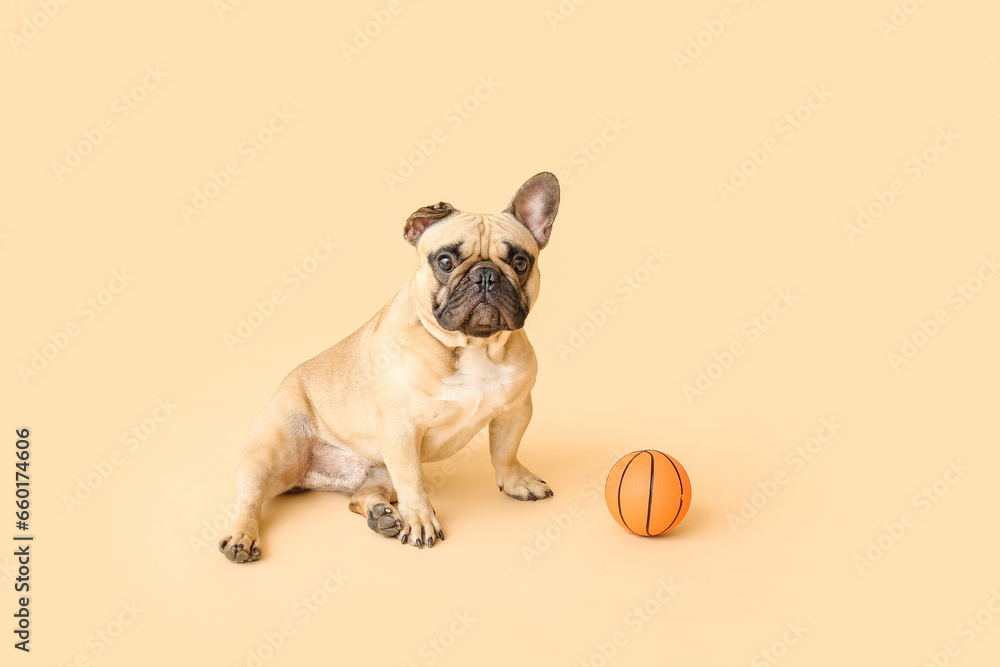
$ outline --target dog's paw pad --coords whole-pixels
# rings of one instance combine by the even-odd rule
[[[244,534],[239,534],[225,537],[218,543],[219,551],[225,555],[227,559],[235,563],[251,562],[259,559],[261,555],[260,541]]]
[[[391,505],[380,503],[368,511],[367,520],[368,527],[374,531],[386,537],[393,537],[397,535],[402,528],[402,522],[399,516],[396,514]]]

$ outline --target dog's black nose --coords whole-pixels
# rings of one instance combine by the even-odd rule
[[[492,291],[500,278],[499,272],[493,265],[483,265],[472,268],[469,273],[469,280],[478,287],[481,291]]]

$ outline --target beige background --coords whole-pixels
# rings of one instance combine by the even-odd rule
[[[32,654],[15,652],[8,629],[0,663],[17,665],[249,665],[362,664],[763,665],[767,649],[784,665],[920,665],[954,641],[949,665],[986,665],[1000,653],[1000,618],[974,632],[966,617],[994,618],[987,605],[1000,585],[997,555],[1000,280],[976,282],[1000,248],[997,226],[999,10],[983,1],[901,3],[897,31],[882,35],[895,10],[892,2],[561,3],[568,16],[552,25],[558,2],[401,1],[387,26],[349,61],[341,50],[387,3],[267,3],[249,0],[220,15],[211,1],[150,4],[118,1],[41,5],[19,0],[5,13],[4,28],[31,36],[0,47],[5,95],[0,252],[5,365],[2,386],[5,462],[13,465],[14,428],[32,428]],[[278,498],[265,509],[263,561],[235,567],[215,551],[241,439],[284,373],[360,326],[404,283],[416,261],[400,230],[412,210],[443,199],[467,211],[498,212],[523,180],[543,169],[561,174],[564,196],[551,245],[542,256],[543,294],[527,325],[541,365],[521,458],[555,488],[551,501],[521,504],[497,493],[483,440],[448,464],[427,466],[447,542],[422,552],[373,535],[337,494]],[[595,492],[618,455],[640,448],[657,448],[681,460],[693,480],[694,504],[683,524],[665,538],[641,540],[622,531]],[[234,351],[223,338],[276,288],[285,301]],[[906,191],[852,244],[844,229],[898,178]],[[735,341],[745,352],[692,403],[681,391]],[[240,171],[189,224],[179,210],[231,160]],[[940,308],[948,319],[908,363],[895,370],[888,358]],[[764,144],[778,150],[724,202],[716,185]],[[74,322],[80,329],[39,373],[23,381],[17,369]],[[61,181],[52,166],[103,123],[114,129]],[[392,189],[384,176],[431,134],[444,141]],[[314,252],[320,236],[338,247],[297,289],[282,277]],[[742,329],[771,305],[780,289],[797,298],[755,341]],[[275,109],[294,116],[251,161],[239,146],[270,123]],[[12,556],[0,557],[0,606],[9,626],[14,604]],[[842,426],[811,460],[799,465],[793,450],[820,436],[824,418]],[[808,117],[790,137],[781,119],[809,101],[812,86],[831,95],[798,112]],[[1,539],[11,545],[13,486],[4,480]],[[700,35],[704,51],[681,69],[674,57]],[[672,254],[662,269],[644,271],[651,247]],[[953,290],[968,281],[980,291],[960,309]],[[614,311],[599,328],[584,324],[609,299]],[[151,421],[158,399],[178,406],[162,423]],[[121,292],[102,291],[123,268],[132,278]],[[938,158],[912,181],[914,153]],[[145,439],[131,450],[122,433],[146,427]],[[892,548],[868,566],[865,556],[879,540]],[[913,519],[897,538],[885,532],[908,511]],[[333,594],[322,590],[331,572],[347,578]],[[87,322],[86,299],[103,299],[103,310]],[[123,118],[122,95],[144,98]],[[457,123],[453,105],[476,107]],[[934,482],[944,497],[919,498]],[[623,277],[646,280],[630,294]]]

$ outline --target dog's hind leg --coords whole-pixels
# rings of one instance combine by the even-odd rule
[[[367,517],[367,521],[369,528],[386,537],[395,537],[402,528],[402,519],[391,503],[396,501],[397,497],[387,470],[384,466],[373,465],[369,468],[365,479],[352,495],[349,505],[350,510]]]
[[[258,560],[262,554],[259,527],[262,505],[268,500],[299,485],[309,463],[310,439],[302,423],[303,415],[284,419],[266,411],[248,436],[235,476],[237,496],[234,520],[229,534],[222,538],[217,547],[231,561],[238,563]]]
[[[300,484],[302,489],[343,492],[351,496],[349,510],[367,517],[369,527],[383,535],[391,537],[397,535],[402,527],[402,521],[392,504],[397,498],[391,479],[384,465],[374,464],[343,447],[316,439],[311,449],[310,461]]]

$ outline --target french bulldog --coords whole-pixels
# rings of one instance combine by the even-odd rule
[[[403,237],[416,248],[418,268],[402,289],[362,327],[332,347],[298,366],[284,378],[247,436],[236,472],[237,503],[231,530],[219,543],[219,550],[233,563],[257,561],[262,553],[259,524],[263,503],[281,493],[300,490],[339,491],[350,495],[349,509],[365,517],[371,530],[417,547],[430,547],[445,537],[425,488],[422,462],[440,461],[456,453],[488,424],[490,456],[500,491],[525,502],[552,497],[549,485],[519,462],[516,454],[532,414],[531,391],[536,378],[537,359],[522,326],[537,300],[540,286],[539,251],[547,245],[560,200],[560,187],[554,174],[541,172],[524,183],[499,215],[461,212],[444,202],[420,208],[406,220]]]

